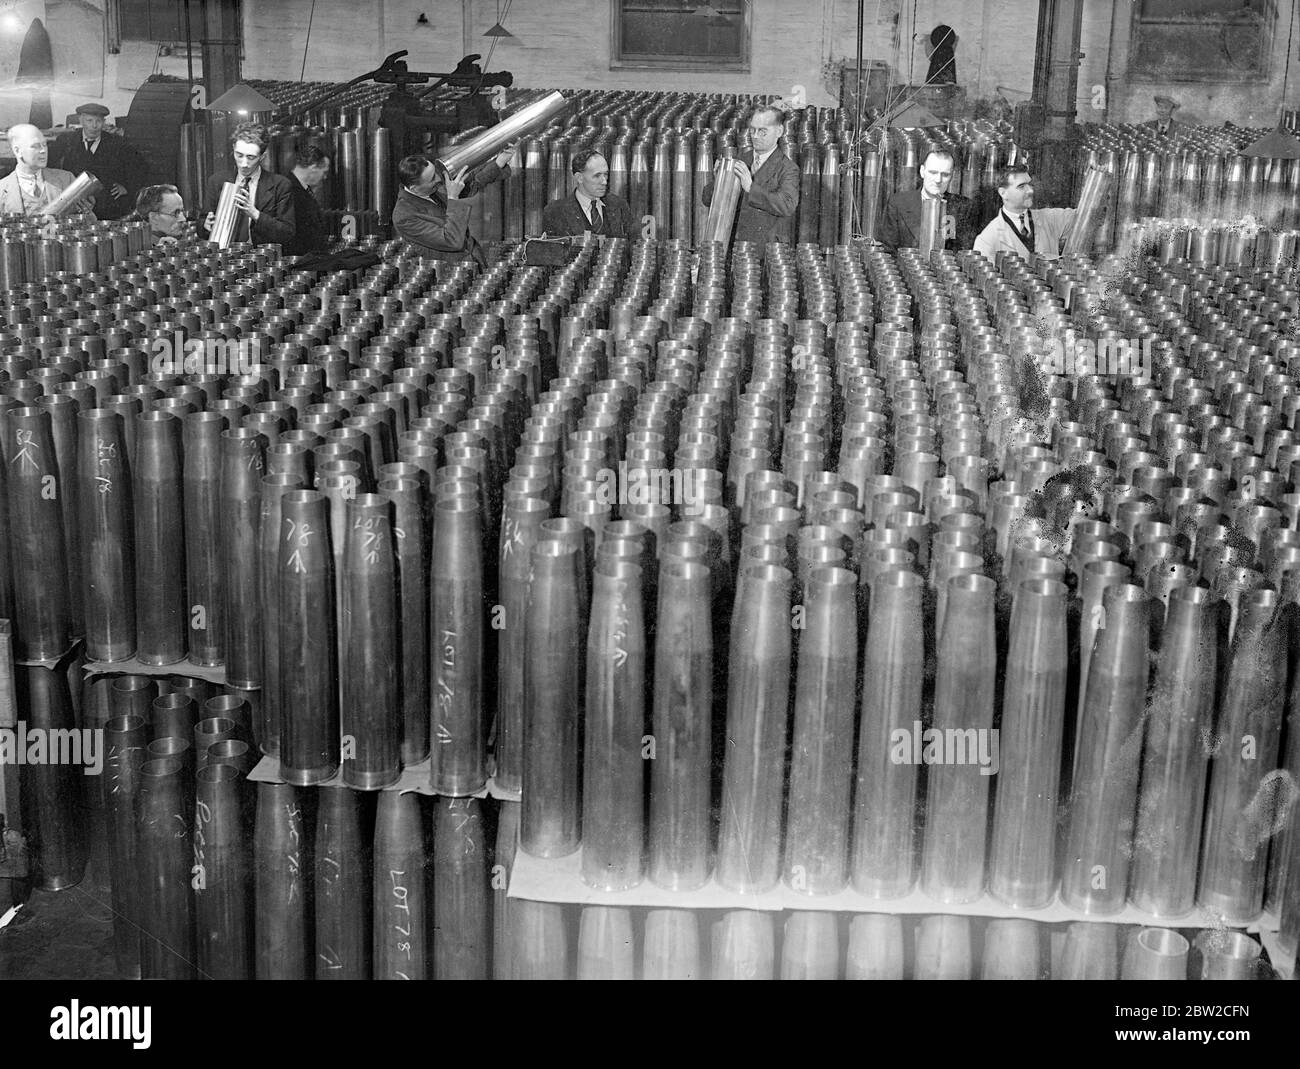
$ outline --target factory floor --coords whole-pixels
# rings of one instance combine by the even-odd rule
[[[0,930],[0,980],[105,980],[120,979],[113,953],[112,924],[107,866],[92,860],[82,881],[77,886],[58,892],[34,890],[7,926]],[[1,899],[0,917],[7,911],[8,897]]]

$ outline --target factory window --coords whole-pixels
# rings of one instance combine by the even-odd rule
[[[750,70],[750,3],[742,0],[611,0],[611,67],[646,67],[721,70],[746,72]]]
[[[1130,80],[1142,82],[1251,81],[1266,79],[1277,11],[1277,0],[1140,0],[1134,6]]]
[[[118,39],[122,41],[173,42],[184,41],[184,4],[168,0],[118,0]],[[202,17],[197,3],[191,20]]]

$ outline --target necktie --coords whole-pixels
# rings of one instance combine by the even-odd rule
[[[97,141],[86,141],[85,143],[86,151],[91,154],[95,154],[99,142]]]
[[[594,199],[590,202],[591,206],[591,228],[593,233],[598,234],[604,233],[604,223],[602,205],[600,201]]]
[[[44,205],[46,198],[44,185],[39,174],[33,174],[25,183],[20,176],[20,194],[30,193],[31,201],[30,207],[24,195],[23,209],[25,214],[36,214],[37,210]]]
[[[241,212],[241,217],[238,229],[239,235],[238,240],[243,241],[247,241],[251,240],[251,216]],[[244,194],[248,193],[251,180],[251,175],[242,177],[240,188],[240,192]]]
[[[1004,208],[1001,214],[1011,230],[1015,233],[1026,250],[1032,253],[1034,249],[1034,241],[1032,227],[1032,223],[1026,228],[1026,213],[1018,213],[1014,216],[1008,215]]]

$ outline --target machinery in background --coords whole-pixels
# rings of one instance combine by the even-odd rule
[[[275,105],[272,111],[236,115],[238,119],[264,122],[271,129],[271,142],[265,166],[276,173],[289,173],[296,148],[307,138],[322,142],[332,158],[331,172],[318,196],[336,234],[352,237],[385,230],[396,190],[395,164],[405,155],[422,152],[436,153],[450,143],[495,124],[514,76],[508,71],[483,72],[478,54],[465,56],[451,72],[411,72],[401,51],[389,55],[379,67],[343,83],[257,81],[246,82]],[[213,164],[212,121],[202,109],[188,112],[177,126],[172,144],[177,146],[175,176],[155,180],[176,182],[188,204],[197,204]],[[140,89],[154,103],[176,92],[188,93],[188,82],[158,75]]]

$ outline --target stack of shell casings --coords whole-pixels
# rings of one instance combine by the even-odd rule
[[[1125,238],[1134,222],[1149,218],[1253,234],[1262,228],[1279,231],[1300,227],[1300,167],[1295,159],[1249,155],[1246,150],[1266,131],[1237,128],[1198,127],[1175,140],[1159,136],[1153,127],[1127,125],[1088,126],[1078,159],[1080,189],[1088,169],[1099,168],[1113,175],[1102,218],[1094,234],[1095,250],[1104,253],[1113,251],[1127,257],[1133,251]]]
[[[648,882],[685,897],[711,880],[726,891],[808,896],[786,925],[791,970],[823,975],[834,939],[816,897],[846,890],[872,909],[918,891],[942,908],[987,900],[1030,912],[1058,899],[1081,916],[1112,916],[1128,903],[1171,923],[1199,908],[1240,927],[1271,910],[1296,929],[1294,811],[1264,804],[1298,768],[1287,657],[1300,563],[1293,316],[1300,275],[1270,231],[1262,266],[1193,255],[1190,240],[1134,261],[882,251],[861,240],[826,251],[817,244],[691,248],[692,236],[586,244],[562,267],[528,267],[517,243],[488,244],[488,265],[417,260],[372,240],[380,264],[317,276],[265,247],[144,249],[90,275],[58,271],[10,288],[1,307],[6,571],[0,589],[25,662],[59,662],[75,637],[69,558],[79,554],[82,626],[91,659],[224,669],[226,693],[198,699],[184,685],[153,696],[132,680],[92,720],[117,737],[120,790],[102,802],[122,898],[142,903],[141,974],[387,975],[475,974],[487,971],[487,835],[477,799],[491,775],[521,799],[502,810],[500,858],[572,856],[584,882],[606,892]],[[566,971],[564,910],[501,896],[493,905],[500,975]],[[247,739],[279,760],[279,779],[259,777],[251,860],[222,844],[246,843],[238,778],[211,768]],[[55,878],[75,879],[80,844],[58,839],[76,789],[34,779],[51,816],[39,830]],[[774,926],[729,912],[713,957],[759,972]],[[22,701],[27,720],[73,726],[72,702],[50,667],[30,668]],[[962,925],[938,920],[915,935],[925,975],[961,974]],[[587,974],[600,976],[631,922],[608,910],[584,920]],[[1148,936],[1123,952],[1132,976],[1164,969],[1178,944]],[[847,945],[885,948],[875,970],[892,969],[899,930],[855,923]],[[1070,954],[1080,973],[1119,955],[1080,933]],[[691,941],[685,917],[664,916],[654,939]],[[184,862],[203,865],[207,887],[176,883]],[[77,507],[69,519],[61,458],[70,458]],[[1206,752],[1206,733],[1254,742]],[[431,803],[394,781],[415,772]]]

